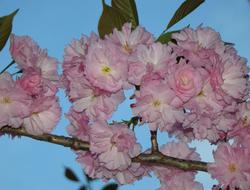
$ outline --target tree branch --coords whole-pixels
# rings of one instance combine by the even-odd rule
[[[19,136],[23,136],[31,138],[36,140],[48,142],[55,144],[61,145],[65,147],[69,147],[75,150],[89,150],[89,144],[88,142],[84,142],[80,140],[73,138],[55,135],[49,134],[37,135],[33,135],[26,132],[24,128],[12,128],[8,126],[6,126],[1,129],[0,128],[0,133],[5,134],[15,135]]]
[[[207,172],[207,164],[209,163],[198,161],[186,160],[172,157],[164,155],[161,153],[157,151],[158,152],[153,152],[149,154],[143,153],[132,159],[133,162],[139,162],[144,164],[153,165],[173,167],[187,171],[202,171]],[[73,138],[55,135],[50,134],[36,135],[32,135],[26,132],[24,128],[12,128],[8,126],[6,126],[0,129],[0,134],[6,134],[29,137],[36,140],[48,142],[60,145],[71,148],[75,150],[81,150],[88,151],[90,146],[88,142],[86,142]]]

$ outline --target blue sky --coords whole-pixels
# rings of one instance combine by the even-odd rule
[[[60,0],[42,0],[38,1],[30,0],[0,0],[0,15],[5,15],[20,7],[20,10],[14,20],[13,32],[18,35],[30,35],[43,48],[47,48],[50,55],[62,61],[64,46],[70,42],[73,38],[78,38],[83,34],[89,35],[91,31],[97,32],[97,25],[102,9],[100,0],[76,0],[72,1]],[[0,179],[1,189],[8,190],[45,190],[49,189],[72,190],[77,190],[80,185],[66,180],[63,175],[64,166],[68,166],[74,169],[83,180],[81,169],[75,159],[75,155],[71,150],[63,147],[42,142],[38,142],[27,138],[16,138],[12,141],[9,137],[5,136],[0,138],[0,148],[1,152],[0,159]],[[233,0],[207,0],[203,5],[181,22],[175,25],[172,29],[179,29],[189,24],[193,27],[200,25],[209,26],[220,32],[224,41],[229,42],[233,42],[240,55],[250,60],[250,37],[249,33],[250,29],[250,3],[246,0],[237,1]],[[173,1],[169,0],[148,1],[142,0],[136,0],[141,25],[151,32],[157,37],[166,26],[169,20],[182,1],[178,0]],[[132,185],[128,185],[118,188],[121,190],[129,190],[155,189],[160,185],[155,178],[147,178]],[[192,146],[198,145],[198,149],[204,161],[211,161],[211,155],[212,147],[208,147],[206,143],[199,144],[196,141]],[[148,128],[141,128],[136,131],[138,140],[143,143],[145,149],[149,147]],[[12,60],[8,52],[9,42],[1,53],[0,51],[0,70]],[[114,117],[126,119],[130,117],[130,112],[125,110],[128,103],[124,102],[119,108]],[[213,182],[207,174],[199,174],[197,178],[204,183],[205,190],[208,190]],[[65,126],[69,123],[63,118],[53,133],[60,134],[65,134]],[[62,99],[62,104],[63,111],[67,111],[69,107],[69,103],[65,101],[63,92],[58,93]],[[169,140],[165,133],[160,136],[160,143],[165,143]],[[100,190],[101,181],[93,184],[93,190]]]

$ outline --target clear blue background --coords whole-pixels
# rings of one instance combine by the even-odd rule
[[[18,8],[21,8],[14,20],[13,32],[18,35],[30,35],[43,48],[47,48],[50,55],[62,61],[64,46],[70,42],[73,38],[78,38],[83,34],[89,35],[91,31],[97,31],[97,25],[102,9],[100,0],[26,0],[0,0],[0,15],[6,15]],[[80,185],[69,181],[64,178],[64,166],[68,166],[74,169],[83,181],[85,180],[82,174],[81,168],[75,160],[75,155],[70,149],[59,146],[32,140],[23,137],[12,139],[3,135],[0,139],[0,189],[7,190],[72,190],[77,190]],[[190,24],[192,28],[202,24],[205,26],[210,26],[220,33],[224,41],[229,42],[233,42],[240,55],[250,60],[250,3],[246,0],[207,0],[203,5],[181,22],[171,29],[179,29]],[[157,37],[163,30],[176,9],[184,1],[178,0],[163,0],[153,1],[137,0],[137,6],[140,19],[140,24]],[[129,189],[132,190],[152,190],[159,187],[159,182],[154,178],[147,177],[133,185],[126,185],[118,189],[123,190]],[[200,144],[193,142],[192,146],[198,145],[198,152],[200,152],[203,160],[208,161],[212,160],[211,152],[214,147],[209,147],[207,142]],[[142,128],[136,130],[138,140],[143,143],[144,149],[149,148],[149,136],[147,128]],[[0,51],[0,70],[12,60],[8,52],[9,42],[1,53]],[[120,107],[114,117],[115,119],[124,118],[129,118],[131,114],[126,108],[128,102],[124,102]],[[210,178],[208,174],[199,173],[197,179],[204,183],[204,189],[209,190],[214,182]],[[65,135],[65,126],[69,123],[63,118],[53,133]],[[65,113],[68,109],[70,104],[65,100],[63,92],[58,93],[62,100],[62,108]],[[165,133],[160,136],[160,144],[170,141]],[[103,183],[99,181],[92,184],[94,190],[99,190]]]

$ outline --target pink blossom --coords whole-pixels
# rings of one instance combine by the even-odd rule
[[[169,75],[168,80],[170,87],[175,91],[176,95],[180,97],[183,101],[187,101],[193,97],[198,95],[200,93],[203,86],[203,81],[204,81],[201,74],[198,69],[189,64],[184,64],[184,65],[179,63],[171,74]]]
[[[59,104],[56,99],[52,98],[45,98],[43,99],[39,99],[34,102],[31,109],[32,109],[32,113],[29,117],[25,118],[23,122],[23,126],[28,133],[35,135],[40,135],[46,133],[50,133],[55,127],[58,122],[60,118],[61,110],[59,106]]]
[[[99,178],[104,180],[105,181],[112,179],[116,180],[119,184],[127,184],[132,183],[137,180],[148,174],[146,169],[139,163],[131,163],[131,164],[127,169],[123,170],[110,170],[101,165],[101,163],[98,159],[98,158],[97,154],[94,154],[89,151],[78,151],[77,154],[78,155],[77,160],[81,165],[86,173],[86,174],[92,178]]]
[[[85,70],[86,76],[92,85],[96,87],[104,90],[110,92],[116,92],[122,89],[126,83],[127,77],[128,67],[127,62],[121,54],[117,50],[114,45],[106,41],[99,41],[99,42],[89,47],[88,53],[86,57],[86,66]]]
[[[226,112],[222,112],[213,122],[213,123],[217,129],[218,130],[226,132],[228,132],[234,129],[234,128],[237,124],[238,122],[235,116],[235,114],[228,113]]]
[[[128,184],[132,183],[137,180],[139,180],[144,176],[149,175],[147,170],[144,166],[139,163],[131,163],[131,164],[128,168],[128,169],[120,171],[118,169],[115,173],[114,171],[115,174],[113,178],[120,184]]]
[[[158,127],[162,130],[171,130],[171,127],[177,122],[182,122],[184,118],[184,111],[180,108],[181,102],[176,96],[165,81],[158,78],[154,80],[149,78],[143,82],[140,88],[140,95],[136,97],[136,103],[132,107],[134,115],[138,115],[142,118],[143,122],[150,123],[151,130],[156,130]]]
[[[161,184],[161,188],[158,190],[171,189],[181,189],[185,187],[183,185],[182,188],[177,184],[178,180],[180,184],[181,180],[187,187],[192,187],[191,189],[193,188],[202,189],[202,186],[196,182],[194,182],[194,178],[195,172],[185,172],[181,170],[172,168],[161,167],[159,166],[155,166],[154,165],[153,170],[156,175],[160,180]],[[172,142],[162,146],[160,149],[161,153],[168,156],[184,159],[193,160],[200,160],[198,153],[196,153],[194,148],[189,148],[186,143],[182,143]],[[185,179],[183,178],[185,175]]]
[[[228,136],[231,138],[233,137],[238,145],[245,146],[243,147],[248,147],[249,145],[248,143],[250,139],[249,139],[250,127],[249,129],[250,123],[250,102],[244,102],[237,105],[237,109],[235,114],[236,116],[236,122],[237,122],[233,129],[229,132]]]
[[[247,76],[249,72],[249,68],[248,68],[246,63],[246,59],[242,58],[238,56],[234,55],[234,56],[229,57],[224,65],[224,70],[222,74],[223,83],[221,87],[225,93],[226,93],[234,98],[239,99],[245,99],[249,92],[250,88],[250,84]]]
[[[30,112],[31,112],[30,108],[31,104],[31,99],[20,87],[16,86],[14,81],[12,80],[10,75],[7,73],[5,73],[0,75],[0,111],[1,109],[0,116],[0,128],[6,125],[13,126],[11,127],[17,128],[21,126],[23,118],[29,116]]]
[[[178,45],[173,47],[178,53],[180,55],[184,56],[188,59],[193,62],[197,65],[202,65],[207,66],[203,64],[204,62],[199,63],[199,60],[205,60],[212,55],[217,54],[221,55],[220,54],[224,52],[225,48],[224,44],[221,39],[220,35],[212,29],[208,27],[198,27],[197,29],[187,28],[186,28],[178,33],[173,33],[172,38],[176,40],[177,44]]]
[[[91,36],[89,37],[83,35],[79,40],[77,39],[73,40],[70,44],[65,47],[64,52],[64,59],[62,67],[63,67],[63,79],[64,87],[66,87],[67,92],[69,89],[68,85],[71,85],[77,81],[81,80],[82,77],[84,77],[85,64],[86,60],[86,55],[88,51],[89,46],[91,46],[91,44],[95,43],[98,41],[98,37],[95,33],[91,33]]]
[[[113,32],[113,33],[108,36],[106,36],[106,39],[111,42],[120,47],[121,52],[123,52],[127,54],[129,54],[133,53],[136,49],[138,45],[143,44],[147,45],[153,43],[154,41],[152,35],[143,28],[139,26],[137,26],[133,31],[132,28],[132,24],[130,23],[125,23],[123,26],[121,31],[119,31],[115,28]]]
[[[48,56],[46,50],[42,50],[30,37],[24,36],[16,36],[12,35],[11,38],[11,45],[10,50],[13,58],[23,71],[23,73],[29,75],[30,71],[35,72],[40,74],[42,79],[43,79],[43,87],[46,92],[45,91],[45,96],[52,96],[56,93],[59,86],[59,77],[57,72],[57,68],[58,62],[57,60],[53,58]]]
[[[98,160],[96,160],[96,155],[91,153],[90,151],[78,151],[77,153],[78,157],[77,155],[77,160],[81,165],[83,169],[84,167],[84,171],[89,177],[94,178],[96,178],[97,174],[95,173],[97,173],[97,169],[99,166]]]
[[[225,106],[225,102],[224,101],[220,101],[216,99],[216,95],[213,90],[211,86],[208,82],[205,82],[204,86],[203,87],[198,95],[190,99],[184,106],[186,108],[196,113],[202,114],[203,115],[208,116],[212,118],[217,116],[217,114],[221,112]]]
[[[37,64],[37,68],[41,73],[42,79],[43,77],[44,88],[46,92],[45,95],[48,96],[53,96],[57,92],[59,85],[60,87],[59,79],[60,79],[57,71],[58,61],[55,59],[51,57],[45,56],[47,57],[40,57],[40,59],[38,63]]]
[[[151,67],[151,70],[153,70],[158,73],[159,73],[163,78],[167,72],[168,74],[168,68],[176,63],[176,55],[172,53],[172,49],[169,47],[160,43],[154,43],[148,46],[144,45],[139,45],[136,53],[129,61],[129,69],[128,78],[129,82],[136,85],[140,85],[141,83],[142,78],[147,72],[147,67]]]
[[[201,183],[197,182],[194,181],[194,176],[189,174],[190,173],[181,173],[177,175],[175,175],[170,179],[172,180],[167,179],[163,181],[161,181],[161,187],[157,190],[203,190],[203,187]]]
[[[177,124],[173,125],[172,130],[168,132],[170,137],[173,136],[177,138],[178,140],[179,138],[181,142],[189,142],[194,139],[194,137],[193,128],[192,128],[189,126],[185,126],[181,123],[175,123]]]
[[[248,185],[249,186],[250,185],[250,181],[249,181],[247,176],[249,176],[250,174],[250,166],[249,161],[250,153],[249,149],[248,149],[241,147],[233,147],[228,144],[220,144],[214,154],[215,163],[209,164],[208,169],[209,173],[213,176],[212,177],[217,179],[220,183],[221,184],[225,186],[231,186],[229,187],[233,189],[235,188],[239,188],[243,190],[248,190],[246,189],[241,187]]]
[[[22,75],[20,79],[19,78],[17,82],[21,87],[21,88],[25,90],[28,95],[32,96],[36,96],[41,94],[42,92],[43,94],[43,81],[41,75],[41,73],[36,71],[30,67],[31,68],[28,68],[26,72]]]
[[[89,131],[90,129],[88,123],[89,125],[89,120],[85,113],[78,113],[76,112],[72,109],[70,109],[69,113],[66,114],[66,116],[70,121],[71,122],[67,128],[68,133],[72,136],[82,140],[85,141],[89,141]]]
[[[78,40],[78,39],[73,40],[70,44],[65,47],[64,54],[64,69],[68,69],[74,67],[75,65],[73,64],[81,64],[84,60],[88,50],[88,47],[92,44],[98,41],[99,38],[98,37],[95,33],[91,33],[90,37],[88,37],[84,35]]]
[[[70,92],[70,96],[75,99],[74,100],[73,105],[73,109],[78,112],[80,112],[84,111],[87,116],[88,116],[90,120],[94,121],[98,119],[107,119],[111,117],[113,113],[117,108],[120,103],[125,99],[123,91],[119,91],[115,93],[111,94],[101,90],[100,89],[89,86],[88,82],[83,80],[82,78],[82,82],[76,83],[72,83],[72,89]]]
[[[238,104],[238,112],[236,112],[236,116],[240,123],[243,127],[249,127],[250,125],[250,102],[248,101],[249,102],[245,102]]]
[[[101,121],[97,121],[91,125],[90,136],[90,149],[92,153],[98,154],[98,158],[104,167],[110,170],[114,170],[116,169],[123,170],[128,168],[131,164],[131,158],[137,156],[140,152],[140,145],[136,143],[136,139],[133,132],[124,124],[116,124],[108,126],[105,122]]]
[[[36,64],[39,58],[39,57],[48,55],[47,54],[46,51],[42,50],[29,36],[17,36],[13,34],[10,37],[10,52],[12,56],[12,57],[15,61],[21,68],[21,69],[25,69],[29,67],[34,67]]]
[[[183,159],[196,160],[200,160],[200,157],[198,153],[197,153],[195,148],[189,148],[187,144],[182,142],[172,142],[167,144],[166,144],[161,147],[160,150],[164,155],[166,155],[174,157]]]

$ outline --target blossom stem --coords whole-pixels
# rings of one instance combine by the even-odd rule
[[[143,153],[132,159],[133,162],[138,162],[149,165],[157,165],[169,167],[173,167],[187,171],[202,171],[207,172],[207,164],[209,163],[199,161],[187,160],[172,157],[164,155],[158,151],[153,152],[149,154]],[[51,143],[60,145],[71,148],[75,150],[85,150],[85,151],[89,150],[89,143],[74,138],[50,134],[36,135],[32,135],[26,132],[24,128],[11,128],[10,126],[6,126],[0,129],[0,134],[7,134],[15,136],[23,136],[31,138],[36,140],[43,141]],[[158,145],[157,148],[158,150]]]
[[[0,73],[0,74],[4,73],[7,69],[15,63],[14,59],[13,61],[12,59],[11,63],[8,64]]]
[[[151,149],[152,153],[157,152],[159,152],[158,148],[157,135],[157,131],[150,131],[151,135]]]

